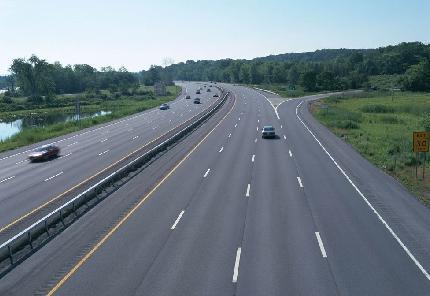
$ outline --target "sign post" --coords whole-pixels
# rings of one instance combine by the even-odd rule
[[[430,132],[426,131],[422,131],[424,132],[413,132],[413,150],[416,154],[418,157],[418,153],[421,152],[427,153],[429,150]],[[423,178],[424,180],[425,172],[425,168],[426,156],[424,153],[423,170]],[[417,166],[416,167],[416,178],[418,174],[418,173]]]

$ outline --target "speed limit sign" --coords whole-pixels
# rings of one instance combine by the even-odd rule
[[[430,132],[424,131],[426,132],[413,132],[413,151],[416,152],[429,152],[429,148]]]

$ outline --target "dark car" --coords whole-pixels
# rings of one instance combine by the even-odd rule
[[[262,138],[274,138],[276,137],[275,130],[273,126],[264,126],[262,132]]]
[[[197,89],[196,94],[200,94],[201,93],[199,89],[198,91]]]
[[[218,94],[214,94],[213,97],[219,97],[219,95]]]
[[[190,95],[186,95],[185,99],[191,99],[191,96]]]
[[[200,98],[195,98],[193,102],[195,104],[200,104],[201,103]]]
[[[48,160],[49,159],[53,158],[58,157],[58,156],[60,152],[60,148],[54,145],[46,145],[36,149],[36,150],[31,153],[30,153],[28,157],[31,162]]]
[[[162,104],[159,108],[161,110],[166,110],[170,108],[171,107],[167,104],[166,103]]]
[[[207,92],[211,92],[211,89],[209,88],[208,87]]]

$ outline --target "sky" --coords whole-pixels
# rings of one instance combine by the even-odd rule
[[[174,0],[72,0],[0,0],[0,75],[7,74],[13,58],[28,58],[33,54],[50,62],[58,61],[64,64],[89,64],[99,69],[104,66],[125,67],[131,72],[149,68],[151,64],[162,65],[168,59],[177,62],[192,60],[232,58],[250,59],[256,57],[289,52],[303,52],[326,48],[373,48],[410,41],[430,42],[430,1],[426,0],[277,0],[214,0],[210,1]]]

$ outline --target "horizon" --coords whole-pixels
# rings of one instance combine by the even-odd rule
[[[254,1],[238,1],[234,3],[220,1],[214,4],[208,1],[189,1],[185,3],[156,2],[129,0],[126,5],[110,1],[86,3],[82,0],[59,4],[51,0],[44,0],[36,3],[26,0],[1,0],[0,5],[0,25],[11,28],[3,32],[0,56],[0,75],[8,75],[8,70],[14,58],[28,58],[33,54],[52,63],[58,61],[63,65],[88,64],[98,69],[107,65],[117,69],[124,65],[131,73],[147,69],[152,65],[164,66],[164,61],[184,62],[188,60],[252,59],[272,55],[309,52],[325,49],[372,49],[407,42],[421,42],[428,45],[430,39],[423,28],[430,26],[430,21],[425,15],[430,3],[419,0],[407,1],[393,1],[383,0],[373,4],[370,0],[347,4],[340,0],[333,0],[322,3],[312,0],[301,3],[290,1],[268,0],[264,5]]]

